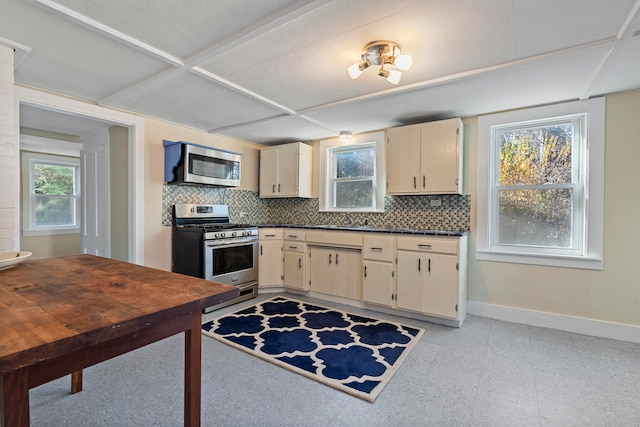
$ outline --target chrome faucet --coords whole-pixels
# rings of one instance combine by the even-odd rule
[[[345,213],[345,216],[348,222],[348,225],[354,225],[354,221],[350,214],[349,213]]]

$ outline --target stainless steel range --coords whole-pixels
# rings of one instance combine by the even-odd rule
[[[230,224],[228,205],[175,204],[173,214],[172,241],[172,271],[236,286],[241,290],[239,297],[208,308],[203,311],[207,312],[255,297],[258,292],[258,227],[248,225]]]

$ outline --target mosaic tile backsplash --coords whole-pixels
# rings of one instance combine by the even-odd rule
[[[257,192],[215,187],[175,185],[163,185],[163,208],[162,225],[171,225],[172,205],[179,203],[229,204],[230,221],[234,223],[251,224],[330,224],[339,225],[349,223],[345,213],[335,213],[319,212],[319,198],[305,199],[292,198],[276,199],[260,199]],[[470,195],[439,195],[437,196],[385,196],[385,213],[355,213],[349,214],[353,219],[355,224],[362,225],[366,222],[371,226],[456,231],[468,231],[470,227]],[[431,200],[440,200],[442,206],[431,206]]]

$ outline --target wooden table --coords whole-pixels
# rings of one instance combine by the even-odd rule
[[[240,291],[232,286],[90,255],[73,256],[26,261],[12,268],[0,271],[0,370],[1,374],[0,395],[0,427],[29,427],[29,389],[74,372],[75,389],[80,391],[82,369],[181,332],[185,331],[185,365],[184,426],[200,426],[201,380],[201,310],[237,296]]]

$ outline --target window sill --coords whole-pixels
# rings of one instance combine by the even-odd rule
[[[327,213],[354,213],[356,214],[360,213],[364,214],[371,213],[385,213],[384,208],[380,209],[327,209],[321,209],[317,210],[320,212]]]
[[[476,259],[480,261],[487,261],[511,263],[557,267],[596,270],[603,271],[603,259],[591,256],[584,257],[572,256],[565,256],[538,254],[533,254],[502,252],[477,250],[476,255]]]
[[[26,237],[36,236],[57,235],[80,234],[80,228],[74,228],[72,229],[60,229],[38,230],[23,230],[22,235]]]

